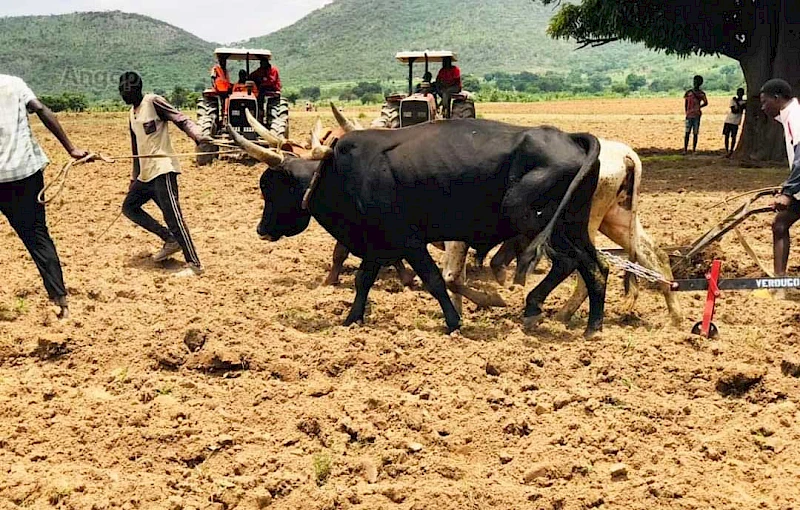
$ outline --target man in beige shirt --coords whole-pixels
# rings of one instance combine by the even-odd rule
[[[179,251],[183,252],[188,267],[177,273],[176,276],[193,276],[202,274],[203,269],[183,217],[179,204],[177,176],[180,172],[180,164],[177,158],[173,157],[134,159],[131,184],[122,207],[123,213],[128,219],[157,236],[164,242],[162,249],[152,257],[157,261],[163,261]],[[119,92],[124,101],[132,106],[129,115],[129,121],[133,155],[175,155],[168,132],[168,122],[172,122],[198,144],[211,142],[210,138],[204,136],[198,126],[159,95],[142,93],[143,84],[140,76],[133,72],[126,72],[120,77]],[[165,227],[141,208],[153,199],[161,211],[167,226]]]

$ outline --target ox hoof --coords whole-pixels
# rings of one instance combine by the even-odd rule
[[[672,315],[671,314],[670,319],[672,326],[677,327],[681,327],[683,324],[683,317],[682,317],[678,315]]]
[[[492,272],[493,276],[497,283],[501,286],[505,286],[506,281],[507,277],[507,271],[503,268],[497,268],[499,269],[492,268]]]
[[[523,330],[527,333],[531,333],[544,319],[544,315],[545,314],[541,313],[536,315],[528,317],[524,317],[523,322]]]
[[[569,324],[571,321],[573,314],[571,311],[563,310],[559,310],[561,311],[557,312],[554,318],[556,320],[565,324]]]
[[[597,340],[602,339],[603,334],[602,333],[602,329],[588,329],[588,327],[583,336],[587,340]]]

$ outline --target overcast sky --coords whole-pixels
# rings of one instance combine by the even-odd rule
[[[31,2],[0,0],[0,17],[7,16],[60,14],[81,11],[118,10],[143,14],[159,19],[188,31],[206,40],[221,43],[229,43],[267,34],[295,22],[313,10],[331,2],[333,0],[254,0],[74,0],[38,0]]]

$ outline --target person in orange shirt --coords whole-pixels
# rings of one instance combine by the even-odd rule
[[[227,94],[231,92],[232,85],[229,78],[226,68],[226,60],[221,58],[218,64],[214,65],[211,70],[211,75],[215,90],[221,94]]]
[[[436,82],[436,88],[442,99],[443,114],[446,119],[450,117],[451,98],[452,94],[460,93],[462,89],[462,85],[460,69],[452,64],[452,57],[445,57],[442,61],[442,67],[437,75]]]

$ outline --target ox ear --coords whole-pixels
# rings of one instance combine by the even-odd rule
[[[349,120],[345,117],[332,101],[330,103],[334,117],[336,118],[337,122],[346,133],[357,130],[357,127]]]
[[[251,113],[249,109],[245,109],[246,119],[255,132],[272,147],[281,148],[287,141],[276,136],[258,121]]]
[[[331,148],[322,144],[320,140],[322,129],[322,124],[320,119],[317,120],[311,134],[312,151],[311,160],[322,160],[330,158],[333,153]]]
[[[259,161],[266,163],[270,167],[276,167],[282,164],[284,160],[283,154],[261,146],[250,141],[245,138],[240,134],[228,123],[226,126],[228,133],[236,144],[247,152],[247,154]]]

